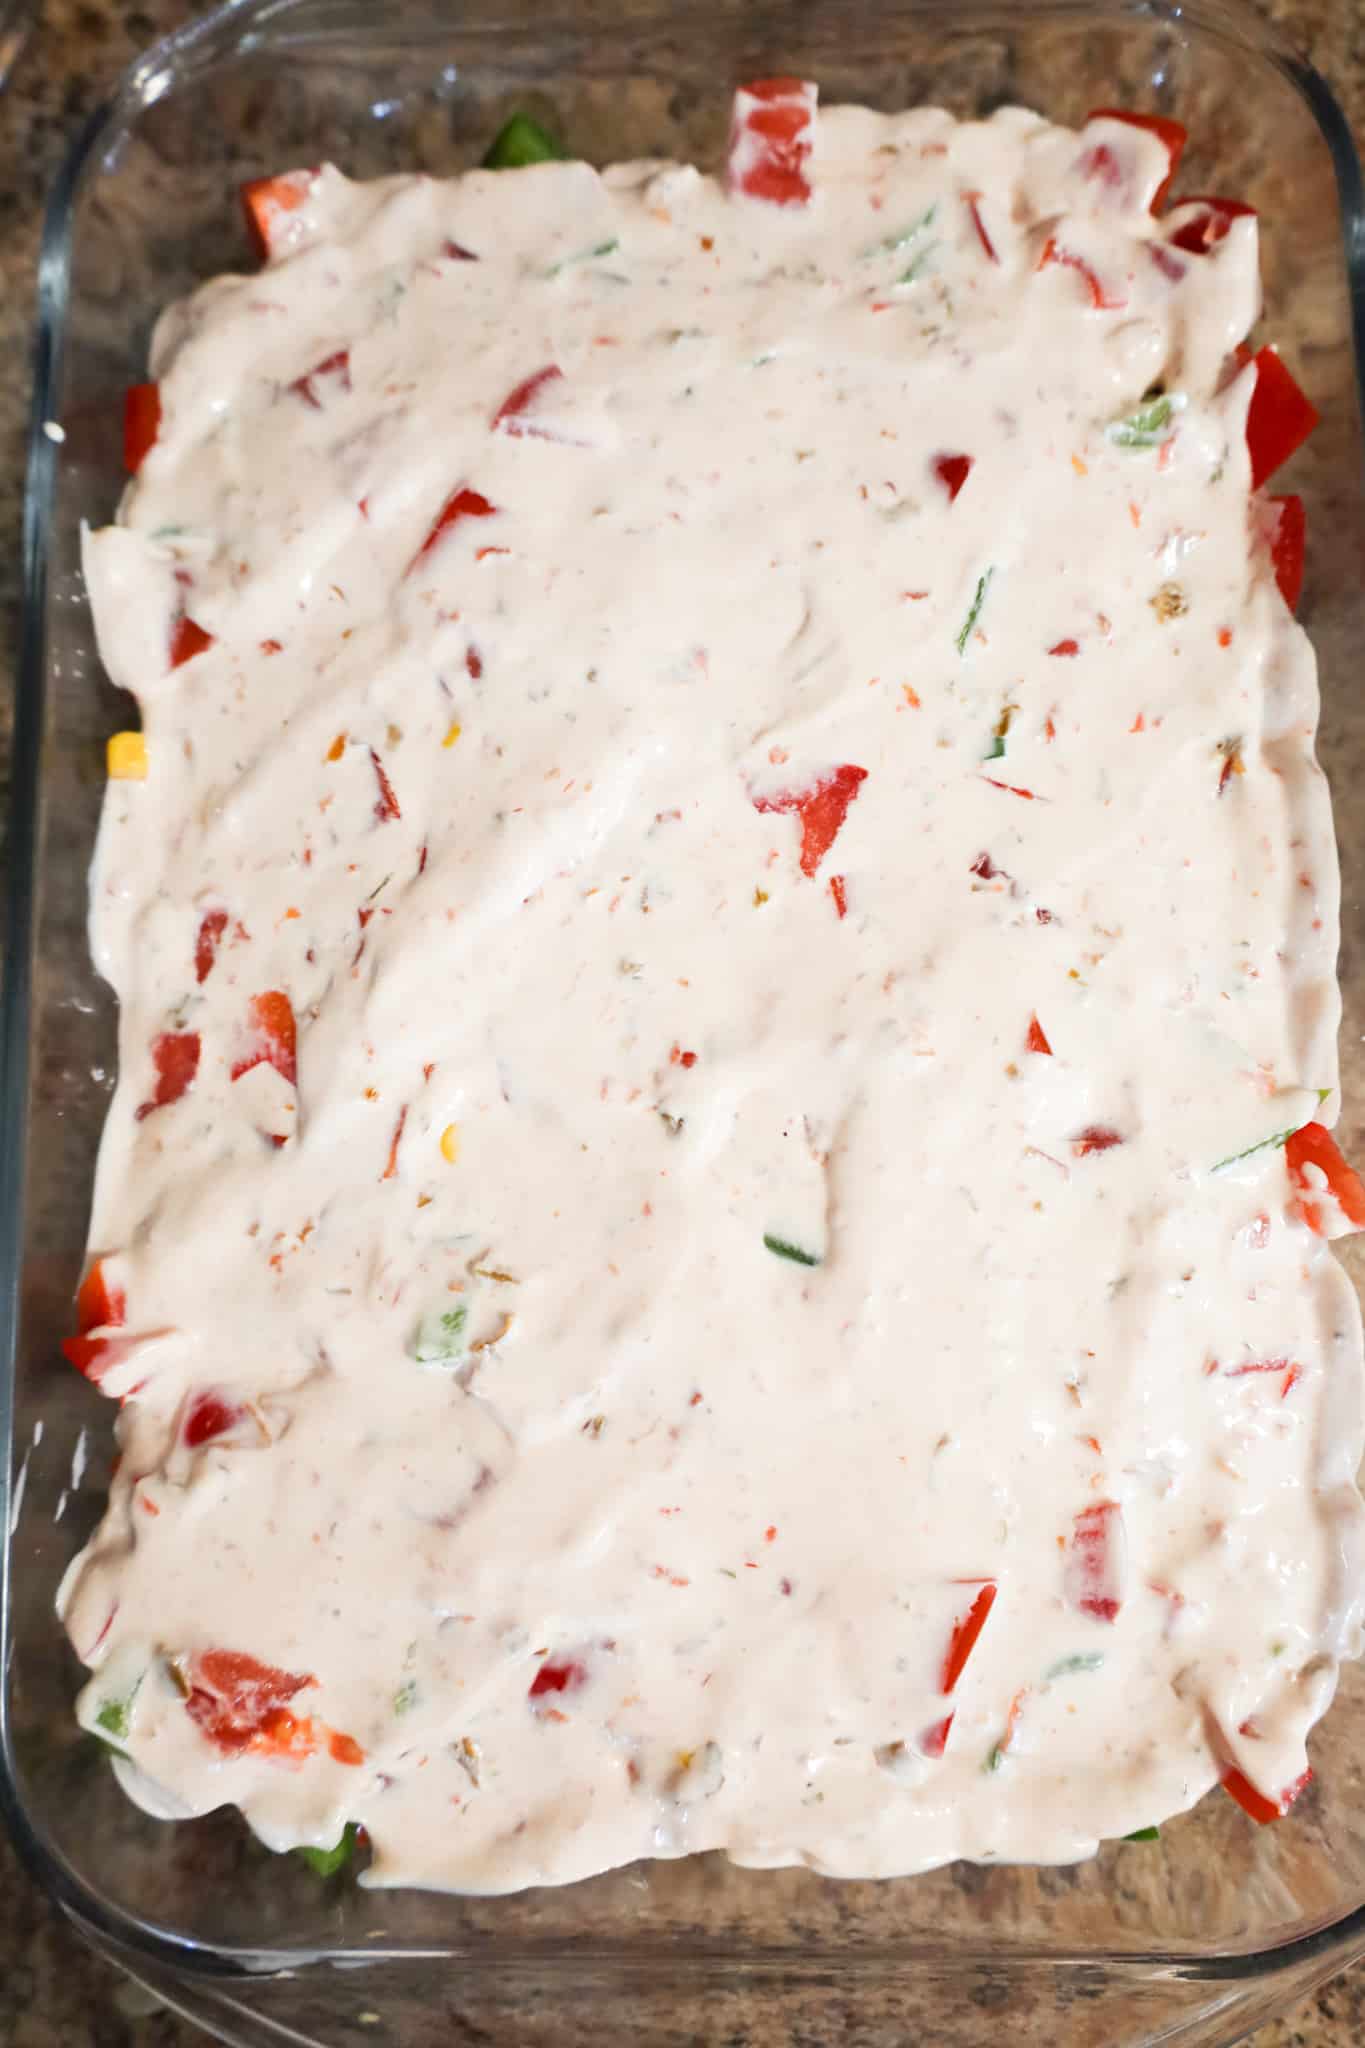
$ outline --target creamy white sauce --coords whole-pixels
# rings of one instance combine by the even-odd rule
[[[1259,306],[1255,219],[1241,218],[1208,256],[1172,256],[1147,208],[1166,161],[1153,137],[1107,120],[1078,136],[1016,109],[979,124],[840,108],[819,117],[808,205],[772,206],[678,165],[552,165],[439,182],[315,177],[260,276],[218,278],[164,316],[152,355],[163,420],[117,525],[89,536],[85,559],[104,661],[142,702],[149,776],[110,785],[93,881],[94,955],[120,998],[120,1081],[103,1138],[91,1235],[135,1337],[101,1381],[127,1400],[108,1515],[63,1588],[64,1622],[93,1671],[81,1714],[119,1730],[130,1784],[168,1813],[235,1803],[270,1845],[330,1844],[348,1819],[370,1831],[374,1879],[496,1891],[714,1847],[743,1863],[887,1876],[961,1857],[1067,1860],[1194,1803],[1233,1762],[1270,1798],[1295,1781],[1360,1619],[1360,1335],[1355,1298],[1328,1249],[1294,1217],[1282,1149],[1215,1166],[1305,1119],[1335,1081],[1337,878],[1310,646],[1277,593],[1243,439],[1253,373],[1228,371]],[[173,1679],[223,1649],[293,1674],[294,1757],[214,1746]],[[297,1086],[261,1052],[249,1005],[281,990],[297,1016]],[[791,800],[844,770],[845,816],[817,860]],[[154,1040],[198,1034],[193,1086],[155,1108]],[[1158,379],[1178,398],[1150,447],[1112,433]],[[998,1590],[950,1699],[944,1661],[985,1580]],[[205,1390],[239,1413],[226,1435],[185,1441]],[[173,620],[185,613],[215,644],[171,669]],[[441,1367],[434,1317],[464,1307],[463,1352]],[[437,515],[462,487],[473,500],[424,554]],[[210,914],[225,913],[204,980],[195,953]],[[971,456],[955,499],[935,459]]]

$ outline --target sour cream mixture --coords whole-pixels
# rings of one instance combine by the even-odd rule
[[[1065,1861],[1189,1806],[1234,1766],[1272,1804],[1286,1797],[1360,1625],[1361,1338],[1354,1295],[1291,1186],[1282,1136],[1334,1107],[1338,882],[1310,647],[1279,592],[1244,432],[1256,372],[1233,355],[1260,310],[1254,217],[1195,254],[1148,207],[1168,168],[1157,137],[1107,117],[1075,133],[1013,108],[983,123],[835,108],[772,159],[742,94],[728,181],[665,162],[349,182],[331,167],[283,182],[264,273],[217,278],[163,316],[152,351],[161,425],[115,525],[88,536],[85,563],[106,667],[143,708],[147,776],[110,783],[93,880],[93,949],[120,1002],[120,1075],[100,1158],[90,1245],[101,1258],[87,1370],[125,1404],[108,1515],[63,1588],[65,1626],[93,1673],[80,1711],[123,1749],[134,1793],[176,1813],[236,1804],[269,1845],[328,1844],[362,1821],[378,1881],[497,1891],[699,1850],[847,1875],[904,1874],[956,1857]]]

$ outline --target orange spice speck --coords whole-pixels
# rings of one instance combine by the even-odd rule
[[[396,1177],[399,1150],[403,1136],[408,1108],[405,1103],[400,1110],[393,1136],[386,1166],[381,1176],[381,1180],[388,1180]]]

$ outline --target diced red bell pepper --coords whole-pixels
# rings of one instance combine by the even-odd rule
[[[999,258],[992,239],[986,227],[980,208],[981,193],[977,190],[963,194],[979,242],[988,260],[998,264]]]
[[[314,183],[315,173],[309,170],[300,170],[242,183],[240,193],[247,229],[258,257],[262,262],[269,261],[276,232],[283,218],[304,204]]]
[[[1220,1780],[1223,1787],[1249,1817],[1260,1825],[1269,1825],[1285,1815],[1313,1778],[1311,1766],[1274,1801],[1258,1790],[1236,1766],[1229,1766]]]
[[[376,750],[372,746],[369,750],[371,762],[377,779],[379,792],[374,808],[376,817],[381,823],[396,820],[402,817],[399,803],[381,759]]]
[[[818,90],[815,84],[787,76],[754,81],[735,92],[727,156],[726,182],[729,189],[775,205],[805,205],[812,194],[807,172],[812,150]]]
[[[1027,1033],[1026,1048],[1029,1052],[1051,1055],[1052,1049],[1045,1033],[1040,1024],[1036,1014],[1031,1014]]]
[[[309,372],[291,381],[287,388],[314,409],[322,410],[322,403],[317,390],[319,380],[334,379],[341,391],[348,392],[352,389],[349,365],[349,349],[341,349],[321,361]]]
[[[195,1082],[200,1058],[201,1044],[198,1032],[170,1032],[157,1035],[151,1048],[156,1077],[152,1097],[137,1108],[136,1119],[141,1121],[155,1110],[180,1100]]]
[[[1065,1569],[1065,1592],[1069,1605],[1090,1618],[1112,1624],[1117,1618],[1122,1605],[1125,1543],[1122,1511],[1119,1503],[1109,1500],[1093,1504],[1076,1514]]]
[[[1083,1158],[1106,1151],[1124,1143],[1122,1135],[1110,1127],[1093,1125],[1080,1131],[1072,1141],[1072,1152],[1078,1158]]]
[[[547,1659],[537,1670],[528,1689],[527,1698],[534,1701],[550,1694],[572,1693],[581,1688],[587,1679],[586,1667],[576,1660],[556,1661]]]
[[[170,668],[175,669],[214,645],[214,636],[182,612],[172,622],[170,649]]]
[[[1246,436],[1250,459],[1252,489],[1256,489],[1295,452],[1318,424],[1320,416],[1273,347],[1266,345],[1254,355],[1256,380],[1247,415]]]
[[[1150,210],[1154,215],[1160,211],[1176,173],[1188,138],[1188,132],[1182,124],[1170,118],[1110,107],[1093,109],[1086,117],[1087,122],[1102,118],[1122,122],[1145,130],[1157,136],[1165,146],[1168,154],[1168,172],[1152,197]]]
[[[1082,257],[1060,246],[1054,237],[1049,236],[1037,266],[1039,270],[1053,263],[1074,269],[1083,277],[1088,289],[1092,307],[1101,310],[1118,310],[1127,304],[1126,298],[1111,295],[1089,262]]]
[[[1182,224],[1170,238],[1170,245],[1191,254],[1205,254],[1228,234],[1232,221],[1240,217],[1255,217],[1255,209],[1239,201],[1209,196],[1201,196],[1182,201],[1182,205],[1198,205],[1204,210]]]
[[[754,807],[761,813],[797,813],[802,825],[801,871],[812,878],[842,826],[849,807],[867,776],[867,770],[855,765],[845,763],[804,792],[787,792],[771,797],[753,797]]]
[[[1123,167],[1112,149],[1105,142],[1092,145],[1081,160],[1080,167],[1086,178],[1116,188],[1123,183]]]
[[[945,1752],[948,1738],[955,1716],[950,1714],[926,1729],[917,1740],[916,1747],[925,1758],[932,1759],[941,1758]]]
[[[847,914],[847,900],[846,877],[840,873],[830,877],[829,889],[839,919],[843,920]]]
[[[146,456],[158,438],[161,416],[161,408],[158,383],[144,382],[129,386],[125,394],[124,417],[124,465],[129,474],[137,474]]]
[[[252,1038],[250,1050],[233,1065],[230,1078],[234,1082],[261,1064],[271,1065],[290,1086],[297,1086],[296,1021],[290,998],[282,991],[274,990],[252,997],[248,1009],[248,1023]]]
[[[63,1340],[61,1348],[69,1363],[95,1384],[129,1347],[129,1340],[111,1339],[93,1333],[123,1326],[126,1320],[126,1297],[123,1290],[109,1284],[105,1276],[103,1261],[96,1258],[82,1281],[76,1296],[77,1335]]]
[[[79,1287],[76,1298],[78,1332],[83,1335],[94,1329],[123,1325],[126,1320],[126,1297],[123,1290],[109,1284],[105,1276],[103,1260],[97,1258],[91,1265]]]
[[[964,454],[940,454],[933,459],[933,467],[936,475],[947,489],[950,503],[954,501],[966,481],[973,464],[973,458]]]
[[[183,1440],[189,1448],[196,1448],[230,1431],[249,1412],[239,1404],[229,1402],[216,1392],[208,1391],[195,1396],[187,1411],[182,1430]]]
[[[1286,1163],[1292,1180],[1302,1197],[1300,1206],[1304,1221],[1319,1235],[1325,1235],[1324,1221],[1316,1199],[1322,1192],[1310,1179],[1305,1169],[1310,1165],[1320,1170],[1342,1213],[1357,1230],[1365,1228],[1365,1186],[1357,1172],[1348,1165],[1328,1130],[1319,1122],[1309,1122],[1291,1136],[1285,1143]]]
[[[550,363],[522,380],[501,403],[491,421],[491,429],[516,437],[555,438],[544,425],[539,425],[528,414],[533,403],[545,386],[562,378],[563,373],[557,364]]]
[[[1186,268],[1162,243],[1152,241],[1144,245],[1154,266],[1172,283],[1178,282],[1185,276]]]
[[[1302,590],[1306,540],[1306,516],[1302,498],[1295,493],[1271,498],[1269,502],[1275,509],[1275,524],[1270,542],[1272,563],[1277,585],[1290,611],[1296,611]]]
[[[185,1709],[202,1733],[224,1753],[232,1756],[253,1749],[288,1755],[308,1754],[315,1741],[311,1722],[299,1720],[287,1706],[302,1690],[317,1686],[315,1677],[298,1675],[264,1664],[247,1654],[211,1649],[191,1659],[187,1672],[190,1688]]]
[[[217,952],[228,923],[228,913],[220,908],[204,912],[197,934],[194,957],[196,980],[200,985],[206,980],[216,961]]]
[[[1227,1368],[1224,1376],[1231,1379],[1251,1375],[1270,1374],[1283,1375],[1281,1398],[1286,1398],[1303,1375],[1301,1366],[1287,1357],[1283,1357],[1245,1361]]]
[[[78,1334],[62,1340],[61,1347],[64,1357],[78,1371],[97,1385],[103,1369],[99,1371],[93,1369],[104,1357],[110,1340],[91,1334]]]
[[[61,1350],[68,1362],[94,1385],[98,1386],[106,1374],[127,1355],[137,1340],[130,1337],[119,1338],[88,1334],[62,1340]]]
[[[456,489],[446,501],[406,573],[411,574],[419,562],[431,551],[446,532],[464,517],[485,518],[494,515],[498,509],[480,493],[463,485]]]
[[[995,1601],[998,1589],[996,1581],[986,1580],[980,1587],[962,1619],[954,1624],[940,1677],[940,1692],[946,1696],[954,1691]]]

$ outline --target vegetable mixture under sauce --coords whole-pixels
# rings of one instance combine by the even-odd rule
[[[249,188],[265,269],[215,280],[166,313],[128,415],[129,490],[116,525],[87,536],[86,568],[105,665],[140,701],[143,732],[117,735],[93,884],[94,955],[120,999],[120,1078],[103,1141],[73,1361],[123,1406],[108,1515],[62,1589],[65,1625],[92,1674],[80,1705],[135,1797],[177,1815],[234,1803],[274,1848],[370,1841],[372,1879],[497,1891],[715,1847],[742,1863],[890,1876],[957,1857],[1068,1860],[1187,1808],[1220,1779],[1257,1820],[1286,1811],[1361,1617],[1361,1338],[1355,1297],[1324,1240],[1365,1220],[1365,1191],[1333,1146],[1338,884],[1310,646],[1296,622],[1303,508],[1258,488],[1315,419],[1274,349],[1244,346],[1259,310],[1256,217],[1231,201],[1164,197],[1182,137],[1172,124],[1097,113],[1076,133],[1014,108],[981,122],[816,107],[813,87],[772,79],[738,93],[727,170],[540,161],[529,122],[498,170],[353,185],[330,166]]]

